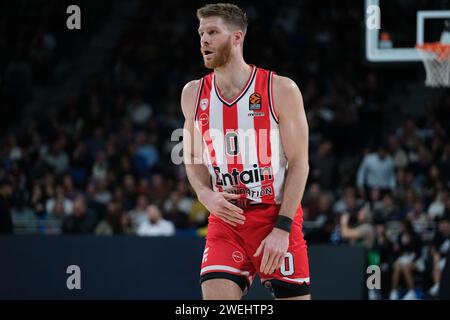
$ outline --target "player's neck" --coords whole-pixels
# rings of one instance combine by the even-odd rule
[[[246,84],[250,76],[252,71],[252,67],[246,63],[242,57],[237,58],[239,59],[231,59],[225,66],[217,68],[214,71],[216,84],[219,88],[221,92],[227,92],[240,91]]]

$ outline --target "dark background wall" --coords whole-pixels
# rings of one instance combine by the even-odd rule
[[[0,241],[0,299],[200,299],[199,273],[204,239],[195,237],[151,238],[126,237],[56,236],[41,237],[37,236],[1,236]],[[309,250],[313,298],[319,299],[362,299],[364,290],[365,263],[364,250],[359,248],[324,246],[311,246]],[[69,265],[78,265],[81,270],[81,290],[67,290],[66,281],[69,276],[65,271]],[[272,297],[256,280],[246,299],[268,299]]]

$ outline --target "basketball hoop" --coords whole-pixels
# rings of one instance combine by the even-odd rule
[[[450,87],[450,44],[444,44],[440,42],[434,42],[432,43],[425,43],[421,45],[417,45],[416,48],[420,55],[424,64],[426,72],[426,78],[425,85],[429,87]]]

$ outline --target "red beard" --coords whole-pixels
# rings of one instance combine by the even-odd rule
[[[212,59],[208,60],[204,59],[204,64],[206,68],[213,69],[226,65],[229,62],[231,54],[231,43],[228,39],[221,47],[217,48],[218,49],[213,52],[214,56]]]

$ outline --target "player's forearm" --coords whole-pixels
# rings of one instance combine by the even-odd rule
[[[188,179],[192,187],[196,193],[201,202],[205,194],[212,191],[211,181],[209,172],[207,168],[204,164],[186,164],[186,170]]]
[[[307,179],[309,171],[309,166],[307,161],[303,161],[299,160],[294,162],[289,162],[289,166],[284,187],[282,202],[279,214],[284,215],[292,219],[293,219],[303,197],[304,192]]]

